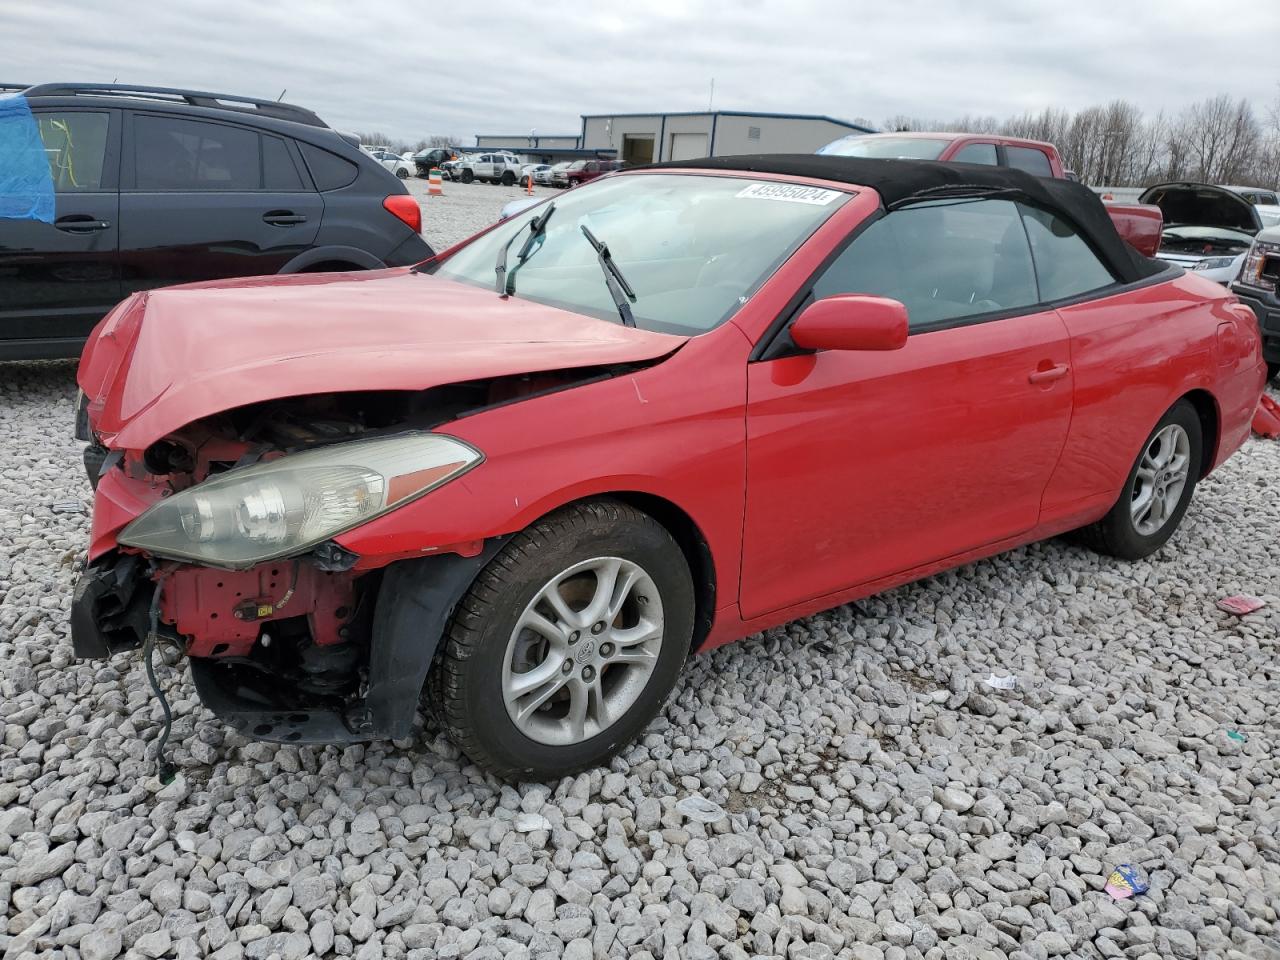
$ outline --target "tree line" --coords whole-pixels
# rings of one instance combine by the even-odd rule
[[[1121,99],[1075,112],[1051,107],[1001,120],[992,116],[968,116],[941,122],[900,115],[887,119],[884,130],[937,130],[996,134],[1048,141],[1056,145],[1065,165],[1089,185],[1142,186],[1167,180],[1185,180],[1275,188],[1280,185],[1280,96],[1271,106],[1258,111],[1249,101],[1222,94],[1189,105],[1175,114],[1157,113],[1148,117],[1133,103]]]

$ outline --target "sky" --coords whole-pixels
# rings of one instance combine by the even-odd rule
[[[483,3],[299,0],[147,0],[0,0],[0,82],[94,81],[176,86],[285,100],[309,107],[340,131],[381,132],[410,143],[431,135],[452,135],[468,146],[475,134],[577,133],[581,114],[703,110],[714,78],[714,107],[869,119],[877,126],[893,115],[945,119],[966,115],[1002,117],[1047,106],[1075,109],[1124,97],[1148,112],[1177,109],[1220,92],[1266,104],[1280,95],[1280,68],[1259,53],[1262,38],[1280,36],[1280,2],[1253,3],[1246,15],[1215,16],[1206,0],[897,0],[791,0],[781,3],[758,0],[487,0]]]

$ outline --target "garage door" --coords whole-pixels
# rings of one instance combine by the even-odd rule
[[[706,133],[673,133],[671,139],[670,160],[686,160],[703,158],[708,155],[707,137]]]

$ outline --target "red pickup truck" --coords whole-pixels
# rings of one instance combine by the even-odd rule
[[[935,132],[897,132],[895,133],[849,135],[833,141],[817,151],[821,154],[886,159],[915,159],[957,162],[1010,167],[1041,177],[1078,179],[1063,164],[1054,144],[1030,139],[982,134]],[[1142,254],[1152,257],[1159,248],[1163,219],[1159,208],[1145,204],[1126,204],[1103,201],[1120,235]]]

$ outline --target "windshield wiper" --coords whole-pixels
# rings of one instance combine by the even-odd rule
[[[556,209],[556,205],[553,201],[540,217],[533,219],[530,223],[529,234],[517,255],[519,261],[511,270],[506,279],[504,294],[509,295],[514,294],[517,273],[540,247],[533,246],[545,235],[547,223]]]
[[[596,251],[599,264],[604,272],[606,283],[624,326],[637,327],[630,305],[636,301],[637,297],[613,259],[606,243],[597,239],[584,223],[580,228],[585,237]]]
[[[507,262],[507,255],[510,247],[521,231],[515,232],[498,251],[494,269],[495,273],[495,290],[501,295],[507,296],[514,292],[514,278],[517,271],[529,257],[533,243],[545,232],[546,225],[555,209],[554,201],[541,216],[531,219],[528,224],[529,235],[518,253],[519,262],[511,271],[508,279]]]

